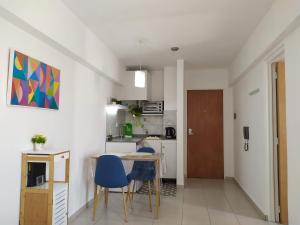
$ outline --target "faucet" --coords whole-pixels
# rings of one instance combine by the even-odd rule
[[[148,129],[145,129],[144,127],[145,134],[148,135],[149,133]]]
[[[121,123],[119,129],[119,135],[122,140],[123,137],[123,129],[124,123]]]

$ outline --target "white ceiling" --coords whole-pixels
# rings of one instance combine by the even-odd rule
[[[95,34],[109,46],[119,59],[123,61],[125,65],[136,65],[140,63],[147,65],[152,69],[160,69],[167,65],[174,65],[176,58],[184,58],[189,68],[193,68],[224,67],[230,64],[255,27],[266,13],[270,7],[274,0],[62,0]],[[179,46],[181,50],[177,53],[170,52],[171,46]],[[142,46],[138,43],[142,39]]]

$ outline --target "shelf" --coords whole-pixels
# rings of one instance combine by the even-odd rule
[[[148,113],[150,114],[142,114],[142,116],[163,116],[165,114],[159,114],[151,113],[153,114]]]
[[[34,190],[48,190],[49,186],[48,182],[47,182],[42,185],[31,187],[26,187],[27,191]],[[61,183],[63,182],[55,183],[54,181],[53,188],[54,190],[58,190],[63,188],[67,186],[69,184],[67,183]]]

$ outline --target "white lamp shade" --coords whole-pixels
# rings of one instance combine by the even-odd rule
[[[146,75],[145,71],[137,70],[139,71],[135,71],[135,87],[144,88],[145,86],[145,79]]]

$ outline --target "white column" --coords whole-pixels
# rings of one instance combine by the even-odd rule
[[[177,185],[184,185],[184,60],[182,59],[178,59],[177,62]]]

